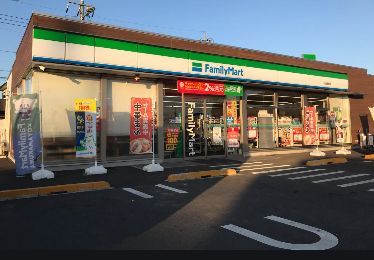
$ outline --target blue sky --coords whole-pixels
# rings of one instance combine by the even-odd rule
[[[313,53],[317,55],[317,60],[367,69],[369,74],[374,74],[374,0],[238,0],[234,1],[206,0],[172,1],[174,0],[138,0],[134,1],[122,0],[86,0],[85,3],[95,5],[96,10],[92,21],[188,38],[197,40],[203,37],[203,31],[217,43],[299,57],[304,53]],[[25,27],[21,27],[30,16],[32,12],[48,13],[63,16],[76,17],[76,6],[70,5],[69,13],[65,13],[67,0],[0,0],[0,30],[2,37],[0,41],[0,77],[6,77],[13,64],[16,50],[23,35]],[[5,80],[0,78],[0,85]]]

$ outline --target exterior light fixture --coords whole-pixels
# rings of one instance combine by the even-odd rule
[[[134,79],[137,83],[140,79],[140,78],[139,74],[135,74]]]
[[[45,67],[41,65],[39,67],[40,70],[45,71]]]

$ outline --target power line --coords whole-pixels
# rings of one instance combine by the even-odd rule
[[[1,20],[4,20],[12,22],[19,23],[27,24],[28,23],[23,21],[10,19],[6,18],[0,17]]]
[[[21,27],[27,27],[25,25],[17,24],[9,23],[0,21],[0,23],[10,25]]]
[[[5,16],[13,18],[15,18],[28,21],[28,19],[26,18],[14,16],[0,13],[0,16]]]
[[[4,52],[13,53],[17,53],[15,51],[5,50],[0,49],[0,51]]]

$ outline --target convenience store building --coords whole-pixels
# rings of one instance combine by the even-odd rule
[[[294,57],[181,38],[43,14],[33,13],[19,47],[8,83],[13,94],[41,93],[45,162],[64,161],[79,161],[75,155],[75,134],[74,99],[97,99],[97,155],[102,162],[119,161],[133,163],[142,161],[151,156],[149,139],[143,137],[141,142],[133,142],[133,134],[149,133],[150,128],[140,124],[139,118],[145,118],[150,123],[148,111],[141,114],[141,107],[155,106],[156,123],[155,144],[155,154],[161,160],[171,158],[206,158],[210,156],[250,156],[251,151],[258,149],[272,149],[278,147],[309,147],[316,143],[305,135],[305,109],[315,106],[317,115],[317,132],[319,144],[336,144],[341,141],[349,145],[355,141],[355,133],[362,127],[357,113],[353,110],[352,101],[362,103],[366,96],[361,94],[371,83],[371,76],[363,69]]]

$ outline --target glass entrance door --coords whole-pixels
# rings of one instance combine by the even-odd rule
[[[187,158],[192,157],[205,156],[205,149],[204,126],[204,100],[196,98],[186,97],[184,105],[185,109],[185,157]]]
[[[223,105],[224,101],[220,99],[185,96],[184,102],[185,118],[184,122],[185,126],[185,157],[187,158],[203,156],[220,155],[225,155],[225,130],[223,110]]]
[[[207,147],[206,151],[208,156],[215,155],[225,155],[225,128],[223,110],[223,105],[224,101],[220,99],[208,98],[206,101],[206,114],[205,127],[206,131],[205,134],[207,143]]]

